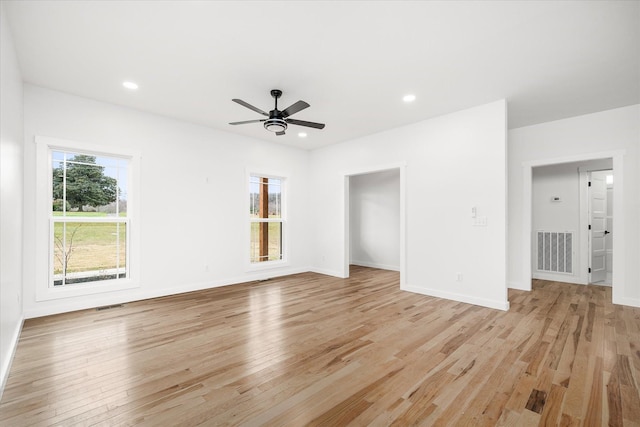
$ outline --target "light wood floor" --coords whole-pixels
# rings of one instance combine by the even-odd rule
[[[611,304],[611,288],[536,281],[532,292],[509,291],[510,311],[505,312],[399,291],[397,273],[353,266],[351,279],[343,280],[311,273],[126,304],[120,308],[82,311],[26,321],[0,407],[1,426],[78,425],[293,425],[515,425],[640,425],[640,310]]]

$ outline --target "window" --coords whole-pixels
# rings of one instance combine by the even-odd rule
[[[283,234],[285,230],[283,208],[283,178],[266,177],[251,174],[249,188],[250,232],[250,264],[255,265],[284,260]]]
[[[50,149],[50,173],[51,178],[50,199],[50,249],[49,286],[56,288],[101,281],[127,279],[129,275],[129,238],[130,220],[127,210],[128,195],[127,191],[130,159],[126,158],[57,149]]]

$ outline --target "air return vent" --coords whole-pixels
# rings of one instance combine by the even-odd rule
[[[561,232],[537,231],[537,271],[573,274],[573,265],[572,258],[573,250],[572,246],[573,240],[573,232]]]
[[[123,304],[114,304],[116,305],[111,305],[99,307],[96,308],[96,311],[100,311],[123,307]]]

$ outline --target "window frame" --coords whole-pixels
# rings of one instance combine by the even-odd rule
[[[140,244],[138,228],[137,205],[140,179],[139,175],[140,153],[134,150],[115,147],[108,147],[48,137],[36,136],[36,214],[38,218],[36,225],[36,301],[42,301],[61,298],[68,298],[131,289],[139,287],[139,254]],[[106,218],[62,217],[54,216],[51,205],[51,194],[53,183],[52,171],[53,163],[52,155],[53,151],[57,151],[128,159],[127,198],[127,216]],[[127,277],[58,286],[54,286],[54,226],[55,222],[102,222],[126,224],[126,267]]]
[[[245,240],[247,249],[245,259],[246,271],[257,271],[289,266],[289,242],[288,238],[289,234],[287,216],[287,208],[288,178],[287,174],[275,172],[258,172],[254,169],[248,169],[246,173],[245,208],[247,221],[245,222],[246,236]],[[257,220],[251,216],[251,205],[250,200],[252,177],[275,179],[280,180],[280,189],[281,193],[280,198],[280,218],[266,218]],[[281,248],[282,258],[278,260],[271,260],[256,262],[251,262],[251,224],[256,223],[271,223],[273,222],[281,224]]]

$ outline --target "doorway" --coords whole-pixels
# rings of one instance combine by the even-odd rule
[[[624,194],[624,168],[625,164],[624,149],[604,152],[581,154],[564,157],[538,160],[524,162],[522,166],[523,180],[522,217],[523,221],[521,245],[522,263],[522,290],[531,290],[531,280],[534,276],[532,257],[534,253],[535,233],[532,220],[533,201],[532,196],[533,172],[535,168],[543,166],[603,159],[612,159],[613,179],[615,183],[613,190],[614,197],[612,201],[613,213],[612,225],[615,232],[611,234],[611,240],[612,250],[616,257],[616,265],[612,272],[611,282],[612,292],[612,302],[619,303],[624,300],[626,282],[625,277],[626,266],[625,259],[626,250],[625,219],[623,214]],[[586,248],[584,256],[584,260],[588,255]],[[588,283],[588,278],[585,278],[584,284]],[[584,233],[588,232],[585,228]]]
[[[613,162],[611,158],[547,165],[533,168],[532,185],[532,277],[536,279],[581,284],[604,284],[606,280],[606,254],[605,240],[609,240],[607,226],[607,201],[606,176],[613,174]]]
[[[349,231],[349,245],[350,265],[354,265],[400,271],[400,173],[398,169],[383,171],[351,176],[349,180]]]
[[[401,288],[406,282],[406,250],[405,175],[406,163],[399,163],[391,165],[370,168],[345,174],[344,179],[345,243],[343,277],[348,278],[351,264],[398,271]]]

